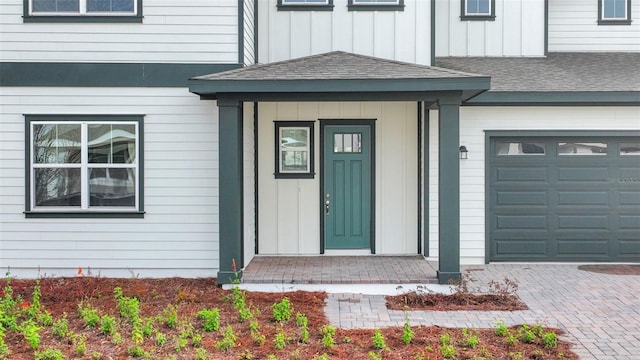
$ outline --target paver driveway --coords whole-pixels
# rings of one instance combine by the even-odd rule
[[[614,360],[640,360],[640,276],[626,275],[607,275],[578,270],[577,264],[534,264],[490,264],[482,266],[462,267],[478,281],[473,283],[477,286],[486,285],[492,280],[500,280],[506,277],[519,284],[517,295],[528,305],[529,310],[512,312],[492,311],[487,312],[471,311],[440,312],[432,311],[410,311],[411,325],[436,325],[450,327],[493,327],[496,321],[502,320],[508,325],[542,322],[549,326],[563,329],[566,333],[564,338],[575,344],[574,351],[583,359]],[[331,323],[344,328],[380,328],[390,326],[403,326],[405,312],[386,309],[384,296],[378,295],[344,294],[329,294],[326,311]]]

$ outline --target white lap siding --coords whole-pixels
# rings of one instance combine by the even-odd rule
[[[183,88],[5,88],[1,89],[0,146],[0,268],[25,278],[43,275],[72,276],[78,267],[106,276],[125,276],[138,275],[144,277],[175,276],[215,276],[219,263],[218,228],[218,174],[217,107],[214,101],[203,101]],[[144,114],[144,206],[146,214],[143,219],[27,219],[23,213],[25,198],[25,122],[23,114]]]
[[[640,107],[461,107],[460,143],[468,148],[468,160],[460,160],[460,214],[460,247],[462,264],[483,264],[485,259],[485,131],[490,130],[623,130],[640,130]],[[430,167],[429,238],[429,249],[431,257],[437,257],[438,253],[438,158],[437,111],[430,111],[430,144],[429,163]]]
[[[238,0],[199,0],[179,1],[143,0],[143,23],[23,23],[23,0],[2,0],[0,4],[0,47],[2,51],[2,61],[29,62],[96,62],[107,63],[111,62],[156,63],[238,63]]]

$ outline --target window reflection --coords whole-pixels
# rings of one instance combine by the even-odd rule
[[[620,143],[620,150],[619,154],[622,155],[640,155],[640,142],[628,142],[626,143]]]
[[[607,143],[591,142],[558,142],[558,155],[607,155]]]
[[[544,143],[524,142],[496,142],[496,146],[495,149],[496,155],[545,155],[545,147]]]
[[[340,134],[334,134],[334,153],[362,153],[361,142],[361,138],[362,138],[360,133],[342,133]]]

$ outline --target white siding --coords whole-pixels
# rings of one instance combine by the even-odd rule
[[[183,1],[143,0],[143,23],[22,23],[23,0],[2,0],[0,4],[0,35],[1,61],[32,62],[135,62],[172,63],[238,63],[238,0],[197,0]]]
[[[469,151],[467,160],[460,160],[460,174],[461,180],[460,207],[461,217],[460,222],[461,264],[482,264],[485,260],[485,130],[640,130],[640,107],[462,107],[461,112],[461,125],[460,144],[467,146]],[[430,132],[430,219],[429,223],[430,255],[437,258],[438,250],[438,165],[437,111],[431,111]]]
[[[254,21],[255,17],[254,10],[255,0],[243,0],[244,22],[243,28],[244,44],[244,65],[250,65],[256,62],[256,55],[255,51],[256,47],[254,40],[255,30]]]
[[[105,276],[130,276],[134,273],[144,277],[167,276],[216,276],[219,259],[218,230],[218,137],[217,107],[213,101],[203,101],[183,88],[5,88],[0,88],[0,162],[1,166],[0,189],[0,269],[10,268],[13,275],[32,277],[38,276],[37,269],[50,275],[71,276],[79,266]],[[24,114],[73,114],[145,114],[144,123],[144,204],[146,213],[143,219],[26,219],[23,213],[25,197],[24,178],[25,171]]]
[[[251,260],[255,253],[255,180],[254,125],[254,107],[253,103],[246,102],[243,111],[244,116],[243,129],[243,157],[244,167],[243,182],[244,200],[243,204],[244,230],[244,265],[246,266]]]
[[[631,1],[631,15],[632,21],[631,25],[598,25],[598,0],[549,0],[549,51],[566,51],[585,52],[598,51],[621,52],[640,52],[640,2],[636,0]]]
[[[277,11],[277,0],[264,0],[258,2],[258,31],[260,35],[259,46],[259,63],[266,63],[333,51],[337,50],[409,62],[429,65],[431,57],[430,50],[430,2],[421,0],[406,0],[404,11],[348,11],[347,0],[334,0],[334,11]]]
[[[356,118],[376,119],[376,143],[375,184],[376,199],[375,210],[376,254],[417,254],[417,248],[417,107],[415,102],[405,103],[331,103],[320,103],[260,103],[259,114],[259,213],[259,254],[319,254],[320,249],[319,206],[320,181],[319,122],[315,126],[315,153],[316,175],[314,179],[274,179],[274,120],[358,119]]]
[[[457,0],[436,0],[436,55],[441,57],[450,56],[544,56],[544,0],[495,0],[495,21],[464,21],[460,20],[461,10],[461,2]]]

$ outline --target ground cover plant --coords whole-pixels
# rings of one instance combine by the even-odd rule
[[[539,323],[510,328],[499,323],[492,329],[457,329],[411,326],[408,311],[405,326],[393,328],[345,330],[331,326],[324,314],[325,292],[256,293],[235,289],[227,291],[218,288],[214,279],[116,279],[86,276],[73,278],[42,278],[38,280],[6,279],[0,281],[0,359],[30,360],[67,359],[319,359],[577,359],[567,343],[558,338],[558,330],[546,328]]]

